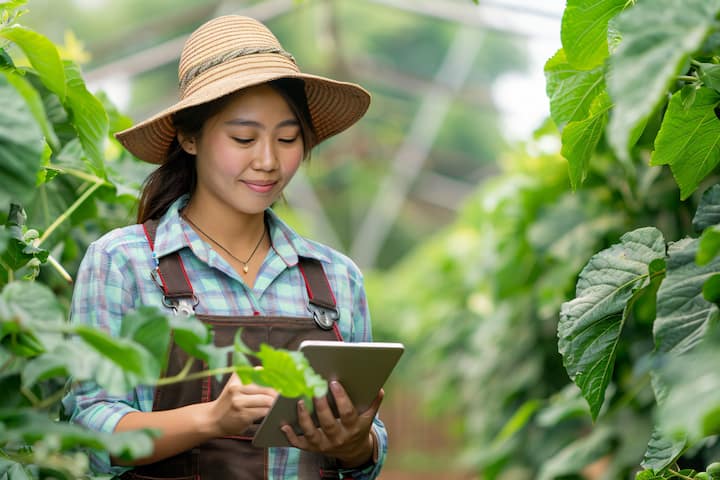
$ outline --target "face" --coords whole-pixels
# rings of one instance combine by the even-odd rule
[[[278,198],[297,170],[303,158],[303,143],[300,124],[283,97],[269,86],[263,85],[246,89],[232,96],[226,105],[215,115],[206,121],[198,137],[178,136],[181,145],[189,153],[196,155],[197,184],[192,201],[201,203],[204,209],[211,208],[228,209],[232,212],[249,215],[260,214]]]

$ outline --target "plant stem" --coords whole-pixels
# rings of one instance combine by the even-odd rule
[[[693,478],[680,474],[680,473],[669,468],[666,470],[673,475],[679,478],[686,480],[693,480]]]
[[[99,188],[104,185],[104,181],[94,183],[65,211],[50,225],[39,239],[36,245],[38,246],[42,244],[58,227],[60,225],[71,216],[77,208]]]
[[[187,370],[190,370],[187,363],[183,368],[183,370],[176,375],[159,379],[155,384],[157,386],[161,386],[187,381],[194,380],[216,375],[222,375],[239,371],[245,367],[239,367],[232,366],[213,369],[187,374]],[[253,368],[251,367],[246,367],[247,368]]]
[[[73,279],[70,275],[59,262],[52,257],[52,255],[49,255],[47,261],[60,275],[64,279],[69,283],[73,283]]]
[[[39,409],[43,409],[47,408],[51,406],[58,401],[63,397],[65,393],[65,389],[61,388],[53,393],[51,396],[47,397],[34,406]]]
[[[692,83],[697,82],[698,78],[694,76],[682,75],[681,75],[677,77],[678,80],[683,81],[690,82]]]
[[[20,387],[20,390],[23,395],[32,403],[33,407],[37,408],[40,403],[41,403],[37,396],[29,389],[25,387]]]

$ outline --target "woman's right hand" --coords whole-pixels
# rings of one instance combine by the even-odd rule
[[[253,384],[243,385],[237,375],[233,373],[217,399],[209,403],[209,414],[211,423],[216,436],[235,435],[240,435],[257,420],[265,416],[268,412],[278,394],[276,390],[268,387],[263,387]]]

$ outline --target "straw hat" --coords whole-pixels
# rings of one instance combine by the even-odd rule
[[[284,50],[275,36],[263,24],[252,18],[228,14],[209,21],[193,32],[184,45],[179,64],[180,99],[177,103],[154,116],[126,130],[116,134],[116,138],[134,155],[147,162],[159,164],[165,161],[169,147],[176,134],[172,121],[173,114],[185,108],[205,103],[244,88],[281,78],[298,78],[303,80],[309,108],[318,143],[348,128],[363,116],[369,106],[370,94],[359,85],[336,81],[318,76],[301,73],[292,56]]]

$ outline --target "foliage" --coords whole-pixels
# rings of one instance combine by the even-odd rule
[[[394,271],[371,280],[371,298],[383,308],[372,312],[381,335],[390,335],[395,324],[411,343],[408,378],[429,395],[427,406],[430,412],[462,416],[466,421],[455,426],[467,447],[464,459],[486,478],[627,478],[637,472],[638,478],[709,478],[711,465],[720,457],[717,339],[720,186],[708,187],[717,181],[720,90],[716,90],[719,59],[718,1],[645,0],[568,0],[562,23],[562,47],[545,66],[552,119],[560,135],[562,157],[540,154],[534,141],[502,160],[504,172],[480,186],[455,224],[411,254]],[[539,139],[557,134],[550,123],[538,131]],[[566,167],[570,184],[558,179]]]
[[[129,217],[136,190],[121,179],[117,167],[129,161],[110,135],[128,122],[100,97],[89,93],[77,64],[60,58],[57,47],[42,35],[17,23],[24,1],[0,2],[0,62],[0,140],[0,203],[5,211],[0,237],[0,387],[0,478],[85,478],[89,476],[86,450],[100,450],[125,460],[148,455],[152,449],[153,432],[145,431],[106,434],[58,421],[62,414],[59,400],[77,382],[93,381],[112,394],[123,394],[140,384],[162,385],[202,376],[237,373],[243,381],[275,387],[284,396],[309,398],[325,394],[327,383],[313,372],[303,355],[262,346],[259,352],[250,352],[237,335],[234,346],[215,347],[212,330],[195,318],[168,316],[154,308],[142,307],[124,317],[120,335],[112,338],[106,331],[67,322],[66,300],[70,277],[63,264],[77,262],[79,239],[91,238],[111,226],[98,213],[101,209],[115,212],[110,221],[121,222]],[[161,377],[171,337],[185,351],[209,364],[209,370],[188,375],[185,371],[174,377]],[[254,369],[247,358],[251,354],[260,358],[264,369]],[[228,353],[233,353],[233,365],[227,366]]]

